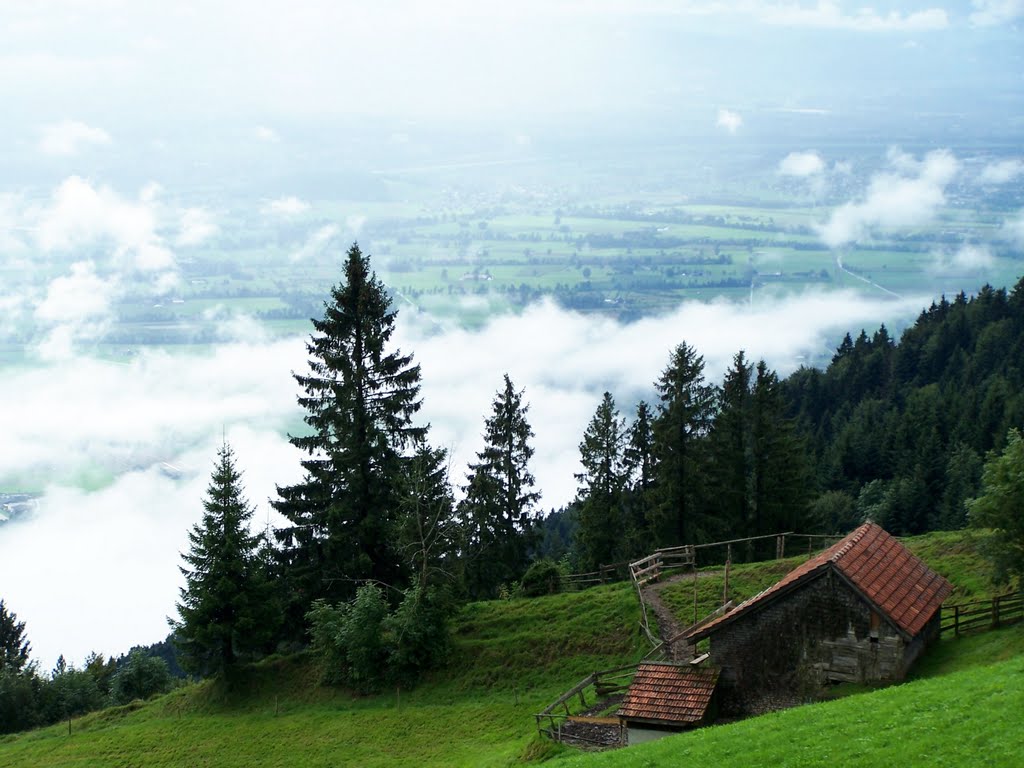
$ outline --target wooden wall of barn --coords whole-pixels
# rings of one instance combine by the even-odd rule
[[[907,645],[892,625],[873,612],[870,606],[830,569],[819,576],[770,602],[765,606],[720,627],[710,637],[711,662],[721,668],[722,714],[751,713],[799,703],[815,697],[829,681],[863,682],[901,680],[920,647],[906,657]]]

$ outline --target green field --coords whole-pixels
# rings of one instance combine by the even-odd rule
[[[390,766],[504,766],[554,757],[557,765],[663,765],[688,760],[743,765],[916,765],[931,754],[929,765],[1006,764],[1024,744],[1019,714],[1024,703],[1024,626],[942,640],[920,661],[910,683],[863,694],[859,688],[839,686],[841,699],[673,737],[653,744],[590,757],[536,736],[533,714],[590,672],[637,660],[649,647],[638,632],[638,607],[631,586],[621,583],[549,597],[473,603],[464,607],[454,624],[455,652],[450,665],[411,691],[394,690],[363,698],[319,685],[315,662],[305,654],[271,659],[248,669],[241,683],[230,692],[217,682],[189,685],[163,697],[97,713],[66,723],[26,734],[0,737],[0,765],[9,766]],[[973,534],[936,533],[909,540],[910,547],[955,583],[957,599],[991,594]],[[740,595],[770,583],[802,558],[735,567],[730,582]],[[714,574],[700,584],[701,600],[714,605],[722,583]]]

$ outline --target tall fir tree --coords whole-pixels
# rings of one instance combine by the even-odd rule
[[[25,623],[17,621],[17,615],[7,609],[4,601],[0,598],[0,673],[19,673],[23,671],[28,663],[31,646],[25,634]]]
[[[654,416],[648,403],[641,400],[637,405],[635,417],[629,428],[624,453],[627,475],[627,484],[624,501],[626,512],[626,554],[629,558],[650,552],[653,539],[651,528],[652,509],[655,503],[654,494],[656,475],[656,460],[653,429]]]
[[[409,565],[395,546],[394,530],[399,514],[399,480],[409,460],[409,449],[424,439],[427,428],[412,425],[413,415],[419,410],[420,370],[409,355],[389,349],[396,316],[384,286],[370,270],[369,260],[354,243],[347,253],[344,282],[333,288],[322,319],[312,321],[315,331],[307,345],[310,373],[294,376],[303,392],[298,399],[311,433],[290,438],[293,445],[305,452],[303,481],[295,485],[278,488],[279,499],[273,505],[291,524],[276,531],[291,598],[288,614],[290,631],[301,630],[305,614],[314,598],[335,602],[352,598],[360,581],[378,581],[400,588],[408,581]]]
[[[494,399],[491,416],[485,420],[485,447],[477,456],[478,462],[470,464],[464,498],[459,508],[466,536],[464,547],[466,586],[474,597],[492,596],[500,584],[519,578],[525,570],[534,536],[534,507],[540,495],[533,490],[534,480],[528,464],[535,451],[529,443],[534,434],[526,418],[529,406],[523,402],[522,391],[517,391],[506,373],[503,388]]]
[[[752,449],[751,517],[746,528],[749,536],[770,534],[785,530],[799,530],[805,522],[811,482],[805,443],[796,435],[794,423],[786,414],[786,404],[777,374],[768,367],[763,359],[757,363],[751,395]]]
[[[694,348],[682,342],[671,353],[668,365],[655,385],[659,395],[658,413],[654,423],[655,452],[657,459],[657,505],[654,512],[656,519],[653,527],[658,545],[698,543],[707,540],[716,532],[716,521],[708,508],[706,490],[707,453],[704,444],[711,425],[715,407],[715,388],[704,380],[704,361]]]
[[[261,649],[275,625],[275,617],[267,614],[269,585],[262,581],[257,553],[261,537],[250,533],[249,524],[254,510],[246,501],[232,448],[225,442],[219,450],[217,462],[207,490],[202,520],[189,531],[190,549],[182,557],[186,565],[179,568],[186,579],[177,606],[179,619],[169,621],[173,629],[174,643],[181,653],[183,665],[190,672],[202,675],[231,672],[239,657],[251,654]]]
[[[624,451],[628,435],[624,419],[620,418],[613,396],[606,391],[585,432],[579,447],[583,472],[577,474],[576,478],[580,484],[577,499],[578,518],[577,545],[581,568],[588,570],[616,562],[623,550],[623,496],[628,477]]]
[[[734,356],[732,364],[726,372],[719,396],[719,405],[709,438],[709,451],[711,456],[710,481],[714,488],[713,501],[718,519],[730,538],[755,534],[745,532],[750,521],[753,491],[752,398],[753,368],[742,350]]]

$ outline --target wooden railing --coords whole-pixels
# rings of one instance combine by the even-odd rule
[[[617,718],[574,715],[570,708],[570,702],[577,698],[582,709],[588,706],[586,695],[588,689],[593,688],[594,701],[623,692],[628,688],[636,672],[638,664],[630,664],[608,670],[595,672],[583,679],[563,694],[551,704],[535,716],[538,732],[556,741],[562,741],[563,726],[567,721],[599,723],[605,725],[617,724]],[[587,742],[592,741],[582,734],[574,733],[572,739]],[[604,745],[604,742],[595,741],[591,743]]]
[[[596,571],[562,575],[562,587],[583,588],[622,580],[626,575],[629,564],[626,560],[619,563],[599,566]]]
[[[1016,623],[1024,619],[1024,592],[1014,592],[997,596],[987,600],[974,601],[955,605],[943,606],[941,610],[940,633],[953,632],[955,637],[964,632],[974,630],[996,628]]]

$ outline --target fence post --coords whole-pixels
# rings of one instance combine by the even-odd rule
[[[954,609],[954,633],[955,637],[959,637],[959,620],[960,606],[955,604]]]
[[[1001,596],[997,596],[993,598],[992,605],[992,628],[998,628],[1000,623],[1000,604]]]

